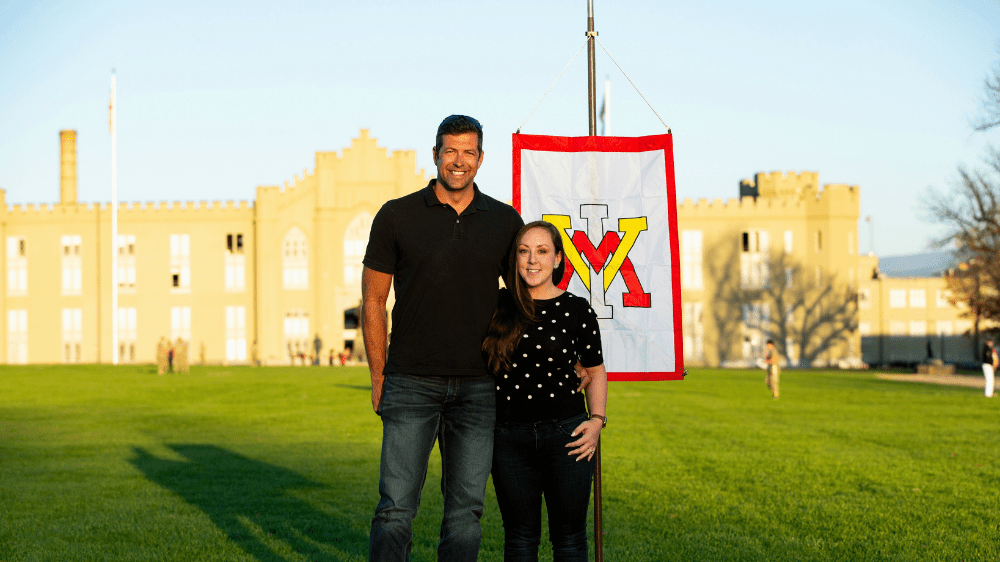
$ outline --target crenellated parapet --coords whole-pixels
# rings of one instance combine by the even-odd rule
[[[777,197],[802,197],[819,190],[818,172],[788,172],[773,171],[773,172],[756,174],[754,180],[745,179],[741,181],[741,193],[745,193],[747,188],[752,189],[757,196],[766,198]]]
[[[818,172],[788,172],[757,173],[754,180],[744,179],[739,186],[742,197],[725,200],[718,198],[711,200],[702,197],[696,201],[688,197],[678,204],[679,216],[692,218],[749,219],[776,219],[793,215],[806,217],[818,215],[835,216],[858,216],[860,207],[860,191],[857,185],[829,184],[819,187]]]
[[[119,220],[189,220],[218,220],[229,214],[234,218],[251,212],[255,204],[251,201],[217,201],[123,202],[118,204]],[[78,216],[82,218],[111,211],[111,203],[97,203],[83,203],[61,204],[44,203],[5,205],[7,213],[6,219],[12,221],[42,218]]]

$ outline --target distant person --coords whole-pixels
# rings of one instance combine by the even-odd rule
[[[556,287],[565,272],[561,235],[549,222],[537,221],[523,226],[516,238],[505,289],[500,290],[499,303],[482,346],[496,385],[497,418],[494,436],[492,475],[505,532],[504,560],[537,561],[541,535],[543,498],[548,513],[549,535],[555,561],[584,561],[588,560],[587,517],[595,453],[602,429],[606,426],[607,379],[597,317],[587,300]],[[585,395],[577,388],[575,367],[578,359],[591,380]]]
[[[987,337],[982,349],[982,368],[985,379],[985,384],[984,393],[986,397],[993,397],[994,393],[994,384],[995,372],[998,366],[998,353],[994,345],[994,341],[992,337]]]
[[[178,337],[175,344],[172,359],[172,366],[175,372],[180,373],[185,373],[189,372],[188,350],[188,345],[182,338]]]
[[[765,354],[766,372],[765,380],[768,387],[770,389],[775,400],[779,399],[779,381],[780,375],[779,356],[772,340],[768,340],[766,344]]]
[[[470,116],[452,115],[440,122],[432,152],[438,175],[424,189],[385,203],[374,218],[365,257],[362,281],[362,329],[372,383],[371,406],[381,417],[383,430],[379,487],[380,497],[371,526],[369,561],[408,560],[412,543],[412,528],[435,440],[439,442],[442,466],[443,519],[437,553],[439,562],[475,562],[479,552],[485,491],[491,467],[495,413],[494,385],[481,355],[481,345],[497,302],[497,286],[507,267],[511,243],[523,222],[513,208],[482,193],[473,180],[483,160],[481,124]],[[395,289],[396,302],[392,310],[392,340],[387,352],[386,302],[391,288]]]
[[[159,375],[163,375],[164,373],[169,372],[169,367],[168,354],[169,344],[166,339],[167,338],[161,336],[161,338],[157,344],[157,371]]]

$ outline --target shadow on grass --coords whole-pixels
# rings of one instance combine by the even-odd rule
[[[331,386],[350,389],[360,390],[368,392],[372,391],[371,390],[371,385],[359,385],[339,384],[335,384]]]
[[[177,494],[187,502],[203,511],[211,520],[234,544],[261,562],[282,562],[303,557],[317,561],[335,561],[365,559],[369,539],[351,528],[350,522],[339,520],[335,514],[322,511],[291,493],[296,490],[322,488],[326,486],[310,480],[288,469],[249,458],[213,445],[199,444],[177,444],[167,446],[188,460],[180,461],[157,457],[140,447],[134,447],[135,457],[129,461],[151,481]]]

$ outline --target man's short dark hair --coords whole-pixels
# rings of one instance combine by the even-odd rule
[[[773,340],[768,339],[766,343],[769,345],[774,345],[774,344]]]
[[[468,133],[476,133],[478,138],[477,147],[478,151],[482,153],[483,132],[481,124],[475,119],[469,116],[461,115],[451,115],[441,122],[437,131],[436,138],[435,151],[439,151],[443,143],[443,135],[458,135]]]

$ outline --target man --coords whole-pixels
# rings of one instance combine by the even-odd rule
[[[985,384],[984,393],[986,397],[993,397],[994,391],[994,383],[995,371],[998,365],[998,353],[994,346],[994,341],[992,337],[987,337],[982,349],[982,368],[985,379]]]
[[[777,400],[779,397],[779,387],[780,367],[778,363],[778,355],[774,345],[773,340],[767,340],[765,358],[767,372],[766,377],[766,384],[771,391],[774,399]]]
[[[453,114],[439,125],[433,155],[438,175],[423,190],[386,203],[373,221],[362,277],[363,333],[371,376],[373,409],[381,416],[383,427],[379,490],[381,495],[371,526],[369,561],[408,560],[412,541],[412,521],[415,517],[431,451],[437,439],[441,455],[444,513],[438,550],[439,561],[475,561],[478,555],[485,489],[491,466],[495,414],[494,387],[481,356],[481,343],[497,303],[498,281],[506,271],[511,244],[523,221],[513,208],[481,193],[473,181],[483,160],[482,128],[474,118]],[[392,340],[387,354],[386,305],[390,285],[394,285],[396,300],[392,313]]]

